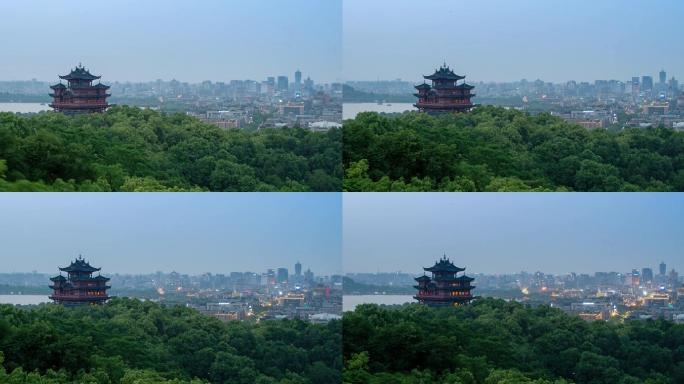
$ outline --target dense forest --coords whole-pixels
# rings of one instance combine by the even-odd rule
[[[268,129],[251,132],[243,130],[224,130],[181,114],[167,114],[133,107],[115,106],[103,114],[68,116],[57,113],[44,113],[29,117],[0,112],[0,191],[181,191],[185,190],[238,191],[340,191],[342,182],[341,147],[341,130],[334,129],[326,133],[317,133],[301,128]]]
[[[345,168],[344,191],[684,191],[684,133],[664,128],[590,131],[548,114],[533,115],[498,107],[482,106],[467,114],[449,114],[434,116],[422,113],[410,112],[397,116],[385,116],[374,113],[363,113],[345,122],[343,130],[343,160]]]
[[[495,299],[481,299],[468,306],[444,308],[431,308],[416,304],[388,307],[367,304],[359,306],[352,312],[345,312],[343,320],[344,383],[396,384],[433,383],[456,384],[516,384],[520,383],[555,384],[569,383],[588,384],[672,384],[684,382],[684,326],[665,321],[635,321],[624,323],[595,322],[589,323],[548,306],[528,307],[518,303]]]
[[[129,384],[170,383],[298,384],[325,384],[339,382],[342,368],[341,345],[341,322],[333,321],[325,325],[316,325],[300,321],[267,321],[255,325],[238,322],[225,323],[182,306],[165,307],[155,303],[118,298],[100,307],[70,308],[49,304],[30,309],[22,309],[0,304],[0,383],[32,383],[51,384],[64,383]]]

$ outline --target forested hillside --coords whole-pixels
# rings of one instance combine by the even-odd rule
[[[45,113],[29,117],[0,112],[0,191],[153,191],[162,190],[261,191],[340,191],[342,178],[340,130],[332,130],[326,133],[315,133],[301,128],[269,129],[252,132],[237,130],[224,130],[181,114],[167,114],[131,107],[117,106],[109,109],[106,113],[71,116],[55,113]]]
[[[35,383],[46,384],[79,383],[113,384],[194,383],[277,384],[326,384],[340,381],[341,363],[341,325],[338,320],[325,325],[314,325],[300,321],[268,321],[255,325],[239,322],[226,323],[184,307],[165,307],[155,303],[128,299],[114,299],[104,306],[77,308],[67,308],[57,305],[42,305],[34,309],[20,309],[7,305],[0,305],[0,362],[0,383]]]
[[[345,169],[344,190],[349,191],[684,191],[684,133],[664,128],[622,130],[618,132],[603,130],[590,131],[547,114],[532,116],[522,112],[498,107],[484,106],[466,114],[448,114],[437,116],[411,112],[396,116],[383,116],[376,113],[361,113],[354,119],[345,121],[343,139],[343,158]]]
[[[625,323],[587,322],[546,306],[530,308],[518,303],[492,299],[481,299],[468,306],[441,309],[412,304],[401,307],[381,307],[369,304],[358,306],[354,312],[345,312],[343,320],[344,383],[397,384],[439,383],[448,384],[513,384],[524,383],[547,384],[553,383],[604,384],[674,384],[684,382],[684,326],[665,321],[634,321]]]

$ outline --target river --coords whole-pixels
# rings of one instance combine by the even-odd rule
[[[50,110],[50,108],[47,103],[43,104],[39,103],[4,103],[0,102],[0,112],[25,113],[38,113],[38,112]]]
[[[343,119],[354,119],[358,113],[365,112],[394,113],[399,113],[417,109],[410,103],[389,103],[385,104],[369,103],[343,103]]]
[[[410,295],[343,295],[343,311],[353,311],[358,305],[365,304],[395,305],[401,305],[406,303],[415,302],[415,299]]]
[[[42,295],[0,295],[0,304],[26,305],[35,305],[43,303],[50,302],[48,296]]]

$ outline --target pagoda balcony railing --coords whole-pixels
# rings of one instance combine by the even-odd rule
[[[456,107],[470,107],[475,106],[471,103],[447,103],[449,104],[443,103],[431,103],[419,102],[415,104],[415,105],[420,108],[424,108],[445,109],[450,109]]]
[[[439,294],[427,294],[419,292],[417,295],[418,297],[432,299],[442,299],[457,298],[461,297],[462,298],[472,297],[472,294],[468,291],[467,294],[461,295]]]

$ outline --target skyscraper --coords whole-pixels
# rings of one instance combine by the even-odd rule
[[[297,93],[301,92],[301,86],[302,74],[300,70],[298,69],[295,73],[295,80],[294,89],[295,93]]]
[[[666,72],[664,69],[661,69],[660,73],[659,71],[659,83],[661,84],[665,84],[667,79]]]
[[[653,89],[653,78],[650,76],[642,76],[641,89],[643,91],[652,91]]]
[[[642,277],[641,281],[645,284],[652,283],[653,281],[653,272],[651,268],[642,268],[641,277]]]
[[[632,93],[638,93],[640,90],[640,84],[639,77],[637,76],[633,77],[632,76],[632,80],[631,84],[632,88],[631,87]]]
[[[666,264],[663,262],[662,261],[659,265],[659,273],[661,276],[665,276],[667,272]]]
[[[295,276],[299,278],[301,275],[302,270],[302,266],[300,262],[298,261],[295,265]]]
[[[287,268],[278,268],[277,271],[277,282],[280,283],[286,282],[288,281],[289,273]]]
[[[277,81],[277,90],[280,91],[287,91],[289,87],[289,81],[287,76],[278,76]]]

